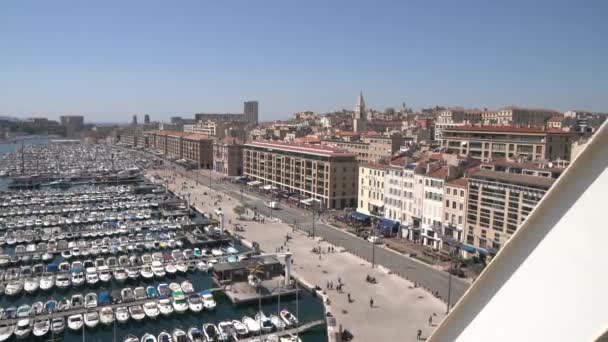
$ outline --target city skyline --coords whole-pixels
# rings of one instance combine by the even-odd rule
[[[244,100],[253,99],[260,102],[260,120],[284,119],[299,111],[327,112],[344,108],[354,109],[357,94],[363,89],[368,108],[398,107],[403,102],[417,109],[437,105],[498,108],[510,105],[553,108],[563,111],[571,109],[606,111],[608,104],[605,98],[608,67],[603,59],[608,49],[601,41],[608,31],[608,23],[600,21],[608,8],[604,2],[594,1],[587,7],[565,2],[548,2],[497,4],[470,2],[455,4],[376,3],[352,2],[289,4],[274,2],[259,8],[243,2],[227,4],[185,2],[179,7],[165,6],[161,3],[106,3],[93,7],[63,1],[46,4],[22,2],[2,5],[1,17],[0,46],[4,52],[0,58],[1,115],[24,117],[37,116],[84,115],[87,122],[129,122],[132,115],[150,114],[153,120],[168,121],[171,116],[189,117],[199,112],[238,112]]]

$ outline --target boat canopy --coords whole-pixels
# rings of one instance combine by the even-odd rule
[[[363,213],[357,212],[355,211],[350,214],[351,218],[362,223],[368,223],[371,221],[371,217],[370,216]]]

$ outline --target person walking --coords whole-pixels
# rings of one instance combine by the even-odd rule
[[[421,339],[422,331],[423,330],[419,329],[417,331],[417,340],[420,340]]]
[[[374,302],[373,298],[370,298],[370,308],[373,308]]]
[[[428,320],[429,326],[432,326],[432,315],[430,315]]]
[[[352,303],[351,294],[349,293],[347,294],[348,300],[349,301],[347,302]]]

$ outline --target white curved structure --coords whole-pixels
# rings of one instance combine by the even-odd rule
[[[460,300],[452,311],[430,337],[431,341],[592,341],[598,338],[608,327],[605,311],[608,306],[608,247],[608,230],[606,226],[608,211],[608,125],[604,123],[585,149],[560,177],[523,224]]]

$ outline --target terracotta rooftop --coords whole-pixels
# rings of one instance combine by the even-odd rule
[[[357,136],[361,133],[358,132],[350,131],[336,131],[334,134],[334,135],[339,136]]]
[[[288,151],[301,153],[308,154],[312,154],[326,156],[351,156],[355,157],[357,154],[352,153],[347,150],[339,148],[328,146],[324,146],[308,144],[287,143],[281,142],[259,141],[255,141],[250,143],[245,144],[245,146],[258,147]]]
[[[447,167],[442,167],[438,169],[429,173],[427,176],[429,177],[441,179],[446,179],[448,175],[448,171]]]
[[[405,166],[406,158],[407,157],[399,157],[392,160],[391,159],[390,165],[393,166],[397,166],[401,167]]]
[[[506,133],[510,132],[517,133],[529,133],[533,134],[556,133],[569,133],[561,130],[551,129],[547,129],[536,127],[529,127],[507,126],[476,126],[466,125],[464,126],[460,126],[448,128],[444,128],[444,131],[458,131],[481,132],[491,132]]]
[[[386,170],[390,167],[388,165],[375,163],[363,163],[359,165],[362,167],[364,167],[379,170]]]
[[[318,137],[299,137],[301,138],[296,138],[295,141],[297,143],[320,143],[321,141],[322,140]]]
[[[172,131],[166,131],[162,130],[164,131],[155,131],[151,132],[151,133],[162,136],[175,137],[180,137],[185,139],[196,140],[211,140],[211,138],[207,135],[188,133],[184,132]]]
[[[468,182],[466,178],[459,178],[448,181],[447,184],[454,186],[466,188]]]

